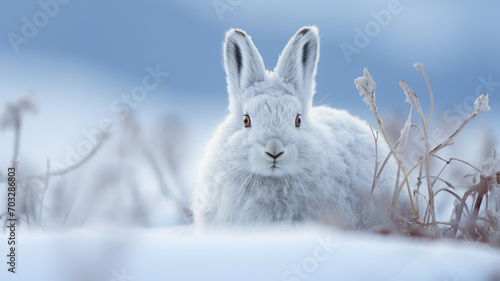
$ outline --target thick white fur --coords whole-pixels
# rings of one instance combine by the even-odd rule
[[[218,128],[208,146],[205,157],[201,164],[200,179],[194,194],[193,209],[195,223],[199,225],[260,225],[270,223],[289,223],[301,221],[322,221],[326,219],[333,219],[347,227],[354,227],[358,221],[371,189],[375,162],[374,140],[367,123],[343,111],[324,106],[312,107],[312,100],[315,90],[315,77],[319,55],[319,42],[318,29],[313,25],[301,29],[291,38],[280,57],[274,72],[266,71],[261,57],[250,37],[244,31],[233,29],[227,32],[224,47],[224,59],[229,97],[229,115]],[[385,171],[361,226],[368,227],[385,221],[391,197],[390,186],[394,184],[392,171]],[[379,162],[388,153],[379,140]],[[242,117],[246,114],[250,116],[251,128],[244,127]],[[275,154],[285,152],[275,162],[265,151]],[[302,122],[300,127],[295,126],[296,114],[301,114]]]

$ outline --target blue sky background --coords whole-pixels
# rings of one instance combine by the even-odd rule
[[[12,32],[22,36],[23,16],[33,22],[33,16],[43,10],[37,1],[4,0],[0,6],[0,105],[27,91],[32,91],[40,100],[40,111],[36,117],[26,117],[20,153],[38,170],[44,170],[45,158],[63,159],[66,146],[73,145],[82,138],[81,130],[96,128],[103,118],[116,118],[115,113],[110,110],[110,103],[140,84],[146,73],[145,67],[158,65],[171,74],[134,111],[146,130],[153,127],[162,116],[175,116],[185,124],[193,154],[198,155],[211,132],[226,113],[227,94],[221,56],[221,49],[225,31],[234,26],[246,30],[262,54],[267,69],[273,70],[280,53],[289,39],[303,25],[316,25],[320,28],[321,50],[315,102],[349,110],[373,123],[372,115],[359,96],[353,82],[367,66],[377,83],[377,103],[383,116],[395,111],[405,115],[409,108],[397,83],[403,78],[421,98],[424,110],[428,110],[428,93],[423,78],[412,66],[415,61],[423,62],[435,93],[436,121],[443,119],[443,112],[448,111],[448,116],[459,116],[459,107],[465,105],[482,81],[478,77],[495,81],[497,86],[481,89],[481,93],[489,90],[491,111],[474,120],[500,137],[496,123],[500,117],[500,25],[498,21],[499,1],[399,1],[400,12],[392,15],[390,21],[370,38],[370,42],[347,61],[339,45],[343,42],[354,45],[355,27],[363,30],[374,21],[373,12],[387,10],[392,1],[265,1],[261,0],[179,1],[96,1],[68,1],[26,44],[21,44],[17,54],[7,36]],[[0,132],[0,165],[7,165],[12,145],[12,132]],[[231,8],[220,17],[213,3]]]

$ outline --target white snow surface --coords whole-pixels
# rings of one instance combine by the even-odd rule
[[[19,229],[16,274],[9,273],[4,261],[0,274],[0,280],[87,280],[91,281],[102,280],[236,280],[241,281],[292,280],[500,280],[500,250],[491,248],[486,245],[462,241],[442,240],[426,240],[393,236],[382,236],[377,234],[348,232],[326,228],[302,227],[245,231],[224,231],[210,232],[181,227],[177,228],[166,228],[101,230],[77,229],[57,231],[47,230]],[[1,244],[3,260],[6,246],[3,232]]]

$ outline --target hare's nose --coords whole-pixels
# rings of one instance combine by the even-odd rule
[[[266,154],[275,160],[279,157],[283,155],[285,153],[284,148],[284,147],[281,141],[275,138],[273,138],[268,141],[265,147],[265,151],[264,149],[265,154]]]
[[[266,151],[267,156],[268,155],[274,159],[276,159],[284,153],[283,151],[275,155],[272,154]]]

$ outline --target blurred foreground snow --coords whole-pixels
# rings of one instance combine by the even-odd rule
[[[202,232],[187,228],[102,230],[98,231],[77,229],[58,232],[27,229],[21,229],[18,234],[18,262],[16,275],[4,269],[0,271],[0,280],[51,280],[107,280],[236,280],[240,281],[289,280],[485,280],[500,280],[500,251],[481,244],[448,240],[430,241],[393,236],[345,232],[324,228],[303,227],[291,229],[272,229],[255,232]]]

